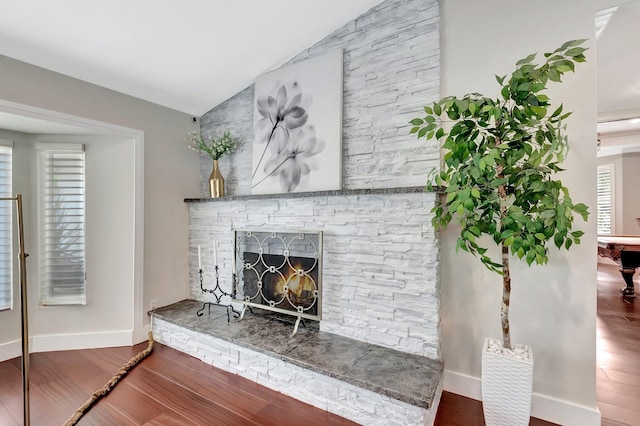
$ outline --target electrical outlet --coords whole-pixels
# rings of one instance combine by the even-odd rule
[[[152,299],[150,302],[150,308],[152,311],[156,309],[157,307],[157,301],[156,299]]]

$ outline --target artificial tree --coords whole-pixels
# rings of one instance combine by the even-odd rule
[[[567,249],[580,242],[583,231],[572,231],[575,212],[587,220],[587,205],[572,202],[568,189],[553,175],[563,170],[559,165],[564,161],[568,148],[565,119],[572,113],[563,113],[563,105],[551,111],[549,98],[544,92],[549,81],[560,82],[562,74],[574,70],[575,63],[585,62],[583,40],[571,40],[552,52],[544,54],[545,61],[540,65],[533,63],[536,53],[518,61],[512,76],[495,76],[501,88],[499,97],[491,98],[474,92],[460,98],[452,96],[443,98],[424,108],[426,116],[411,120],[411,133],[418,133],[416,137],[443,141],[443,168],[430,176],[428,189],[444,192],[432,210],[434,229],[445,229],[455,216],[461,228],[456,247],[477,256],[488,269],[502,275],[503,289],[501,320],[504,348],[511,349],[509,314],[511,283],[509,260],[510,253],[525,259],[528,265],[548,263],[548,242],[552,240],[557,247]],[[489,258],[483,236],[490,236],[502,251],[501,262]]]

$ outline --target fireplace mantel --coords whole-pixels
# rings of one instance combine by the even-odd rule
[[[287,199],[296,198],[323,197],[365,195],[405,194],[413,193],[430,192],[423,186],[412,186],[410,187],[378,188],[366,189],[349,189],[326,191],[305,192],[273,194],[261,194],[235,195],[218,198],[185,198],[184,203],[200,203],[243,200]]]

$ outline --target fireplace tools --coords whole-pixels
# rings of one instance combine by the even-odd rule
[[[214,302],[204,302],[203,307],[195,313],[198,316],[203,316],[205,308],[209,308],[207,313],[211,314],[211,305],[226,307],[227,321],[229,325],[231,316],[232,315],[236,318],[240,317],[240,312],[236,311],[231,304],[227,304],[221,303],[222,297],[227,296],[233,298],[235,294],[226,292],[220,288],[218,266],[215,264],[215,278],[216,284],[213,289],[208,289],[204,287],[203,280],[203,270],[199,268],[199,275],[200,287],[203,293],[208,293],[212,294],[216,301]],[[232,287],[235,289],[235,273],[232,278],[234,282]]]

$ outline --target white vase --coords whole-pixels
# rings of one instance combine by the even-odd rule
[[[487,338],[484,343],[482,354],[482,400],[486,426],[510,426],[529,425],[531,406],[533,375],[533,354],[531,346],[519,345],[528,355],[528,359],[519,359],[511,355],[489,351],[490,341],[497,340]]]

